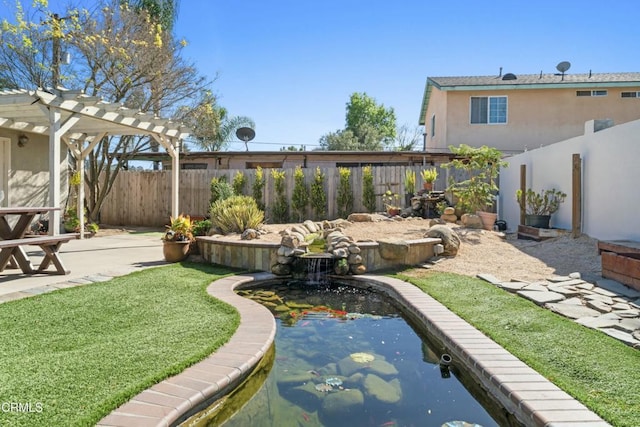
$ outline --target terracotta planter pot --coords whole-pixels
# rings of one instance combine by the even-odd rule
[[[433,189],[433,183],[431,182],[423,182],[423,189],[427,191],[432,191]]]
[[[497,218],[497,213],[493,213],[481,211],[477,211],[476,213],[480,218],[482,222],[484,230],[493,230],[494,225]]]
[[[163,245],[163,251],[164,257],[167,262],[178,262],[184,260],[188,255],[190,247],[190,241],[165,241]]]

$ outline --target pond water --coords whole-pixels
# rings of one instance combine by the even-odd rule
[[[273,312],[277,320],[275,351],[266,378],[239,411],[226,420],[212,418],[208,425],[245,426],[316,426],[383,427],[406,426],[488,427],[500,425],[489,413],[500,413],[499,407],[486,409],[465,387],[455,360],[449,365],[445,363],[448,355],[440,353],[426,339],[421,338],[402,315],[401,311],[390,298],[375,292],[338,283],[318,285],[279,283],[239,290],[239,294],[263,304]]]

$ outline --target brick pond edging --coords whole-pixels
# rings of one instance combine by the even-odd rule
[[[426,329],[443,344],[453,359],[453,364],[462,362],[469,373],[509,412],[525,425],[535,427],[606,427],[611,426],[559,388],[421,290],[407,282],[383,276],[362,275],[349,277],[354,284],[375,288],[401,303],[410,317],[421,327]],[[211,295],[235,306],[241,314],[241,324],[229,342],[212,355],[175,376],[167,379],[144,391],[100,421],[99,426],[172,426],[204,408],[205,402],[228,392],[253,370],[272,345],[275,335],[275,321],[272,314],[260,304],[234,294],[235,287],[257,281],[279,279],[275,275],[264,273],[231,276],[215,281],[206,289]]]

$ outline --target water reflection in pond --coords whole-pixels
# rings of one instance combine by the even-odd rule
[[[260,391],[235,415],[225,422],[224,426],[373,426],[377,427],[410,426],[498,426],[496,422],[449,369],[439,364],[441,356],[419,337],[389,298],[374,292],[334,283],[321,286],[280,284],[237,291],[242,295],[266,305],[277,317],[276,352],[273,367]],[[455,360],[450,369],[456,373]]]

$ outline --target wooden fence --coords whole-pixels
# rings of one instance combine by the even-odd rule
[[[161,226],[168,223],[170,214],[171,171],[121,171],[118,176],[101,210],[100,223],[112,225],[147,226]],[[212,178],[225,175],[231,183],[238,169],[226,170],[185,170],[180,172],[179,203],[179,212],[194,216],[206,216],[209,210],[210,184]],[[381,195],[388,189],[400,196],[400,203],[403,204],[405,192],[404,183],[405,171],[409,169],[416,172],[416,190],[423,188],[420,173],[424,166],[380,166],[372,168],[376,198],[376,211],[383,211],[384,207]],[[308,207],[306,218],[315,220],[326,219],[336,219],[338,215],[337,196],[339,181],[339,172],[337,168],[320,168],[323,174],[327,201],[326,214],[321,218],[314,218],[311,206]],[[366,212],[362,199],[362,168],[351,168],[351,183],[354,199],[353,212]],[[263,169],[266,184],[264,190],[263,201],[266,207],[265,215],[269,223],[270,209],[276,197],[271,169]],[[255,176],[255,169],[242,169],[246,182],[243,194],[251,195]],[[287,198],[291,200],[294,188],[294,169],[285,169]],[[435,166],[440,173],[434,185],[435,190],[444,190],[446,183],[446,170]],[[303,169],[306,184],[309,189],[314,179],[316,170],[312,168]],[[289,214],[293,214],[290,206]]]

